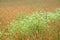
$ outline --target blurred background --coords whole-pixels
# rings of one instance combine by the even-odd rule
[[[8,22],[15,18],[16,14],[17,14],[22,11],[24,11],[28,13],[30,13],[35,10],[37,9],[41,9],[43,11],[47,10],[45,11],[51,11],[56,8],[60,8],[60,0],[0,0],[0,19],[1,23],[0,21],[0,26],[3,25],[7,25],[5,24],[10,23]]]
[[[27,14],[31,14],[32,12],[36,10],[41,10],[43,13],[44,11],[51,11],[57,8],[60,8],[60,0],[0,0],[0,30],[2,28],[2,29],[5,28],[3,26],[4,26],[8,24],[13,20],[14,21],[16,17],[16,15],[18,15],[20,12],[26,12]],[[53,32],[53,31],[51,31],[51,28],[55,29],[53,27],[53,24],[55,26],[55,23],[52,22],[50,23],[51,26],[50,30],[48,31],[45,30],[45,33],[44,34],[47,34],[45,35],[45,39],[41,39],[41,40],[48,40],[49,38],[48,37],[50,36],[50,40],[57,40],[58,39],[58,32]],[[59,24],[60,23],[60,20],[56,24]],[[4,34],[2,38],[4,40],[3,38],[4,38]],[[55,28],[58,30],[58,27]],[[50,33],[50,35],[48,33]],[[55,39],[53,37],[55,37]],[[6,39],[9,40],[9,39]],[[18,40],[18,39],[15,39]],[[48,29],[48,28],[47,28]],[[4,31],[4,30],[3,30]],[[43,32],[42,32],[43,33]],[[18,35],[19,35],[19,34]],[[0,37],[1,37],[1,36]],[[15,36],[16,37],[16,36]],[[19,36],[18,36],[19,37]],[[28,37],[28,36],[27,36]],[[38,37],[37,38],[38,38]],[[37,40],[37,39],[36,40]]]

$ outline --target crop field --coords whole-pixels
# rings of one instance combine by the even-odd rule
[[[25,1],[19,0],[0,0],[0,40],[60,40],[60,0],[30,0],[32,1],[28,0],[23,0]]]

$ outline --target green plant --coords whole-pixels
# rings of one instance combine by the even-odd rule
[[[31,35],[37,31],[39,33],[43,32],[45,30],[45,28],[51,27],[47,24],[52,21],[56,21],[60,20],[60,10],[58,10],[53,12],[47,12],[43,13],[36,11],[38,12],[32,12],[32,15],[27,15],[26,13],[22,13],[22,14],[16,16],[16,20],[11,22],[7,25],[10,25],[6,27],[10,28],[8,31],[12,34],[14,35],[17,31],[18,32],[22,34],[27,35],[27,32],[30,36]],[[41,33],[43,34],[45,33]]]
[[[33,14],[29,16],[26,14],[21,13],[24,15],[21,15],[21,14],[16,17],[16,21],[10,23],[11,27],[12,26],[11,30],[14,34],[15,31],[25,32],[26,34],[26,32],[31,33],[35,30],[35,31],[39,29],[40,30],[41,29],[45,29],[42,27],[46,27],[47,23],[46,25],[47,22],[60,20],[60,11],[55,12],[57,11],[53,12],[49,12],[45,13],[36,12],[33,12]],[[47,15],[47,19],[46,17]],[[13,32],[13,30],[14,30],[14,31]]]

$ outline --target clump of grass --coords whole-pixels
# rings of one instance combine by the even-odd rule
[[[23,31],[24,32],[28,32],[32,29],[34,32],[34,29],[37,30],[40,28],[41,29],[46,26],[46,22],[55,21],[59,20],[60,18],[60,11],[56,11],[54,12],[49,12],[43,13],[37,12],[33,12],[32,15],[29,16],[26,14],[21,13],[24,15],[19,15],[16,17],[16,21],[15,22],[11,22],[10,25],[12,25],[13,28],[17,28],[18,30],[18,27],[21,32]],[[31,30],[31,32],[32,32],[32,31]]]
[[[57,10],[53,12],[47,12],[43,13],[36,11],[38,12],[32,12],[32,15],[28,15],[24,13],[21,14],[16,16],[16,20],[9,23],[9,26],[7,26],[9,30],[8,31],[11,32],[9,33],[14,35],[17,31],[18,32],[22,34],[26,35],[28,35],[26,34],[31,35],[37,32],[39,36],[41,34],[39,33],[43,34],[45,33],[40,33],[42,32],[46,29],[44,28],[47,28],[47,24],[49,27],[48,23],[52,21],[56,21],[60,20],[60,10]],[[10,28],[11,29],[9,29],[9,28]],[[0,33],[1,33],[1,32],[0,31]],[[20,36],[21,36],[21,35],[20,34]],[[42,37],[43,37],[43,36],[42,35]]]

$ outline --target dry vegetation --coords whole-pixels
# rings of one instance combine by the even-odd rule
[[[26,0],[25,4],[22,0],[22,3],[17,2],[19,3],[14,3],[13,2],[11,3],[6,2],[8,3],[4,2],[6,3],[2,2],[1,1],[1,0],[0,1],[0,40],[60,40],[60,14],[58,13],[60,13],[59,9],[56,13],[56,11],[53,11],[53,9],[58,8],[60,8],[60,1],[54,0],[49,0],[44,2],[43,0],[43,3],[40,5],[40,0],[37,1],[35,0],[35,4],[34,3],[33,4],[34,0],[33,1],[31,5],[30,1],[27,2]],[[40,12],[41,10],[43,13],[43,14],[41,17]],[[32,18],[32,20],[30,19],[31,21],[29,24],[29,18],[31,18]],[[45,18],[47,15],[48,17],[47,21]],[[48,15],[47,14],[46,16],[46,11],[50,11],[51,12],[47,12]],[[46,23],[45,22],[49,21],[50,19],[50,22]],[[42,20],[40,19],[42,17],[44,18]],[[19,14],[23,14],[24,15],[19,15]],[[23,25],[22,22],[19,21],[23,21]],[[39,4],[37,3],[38,1],[39,3]],[[37,22],[38,19],[39,22]],[[44,16],[45,14],[45,17],[43,17]],[[37,20],[36,18],[37,16]],[[42,21],[39,21],[40,20]]]
[[[5,26],[1,26],[4,28],[0,28],[1,29],[0,32],[0,36],[1,40],[60,40],[59,35],[59,31],[60,27],[59,29],[60,25],[59,26],[60,22],[59,19],[60,21],[60,9],[57,10],[52,12],[47,12],[41,13],[40,11],[36,11],[32,12],[32,15],[29,15],[25,12],[20,13],[20,16],[19,13],[17,16],[16,14],[15,20],[13,20],[6,25]]]

